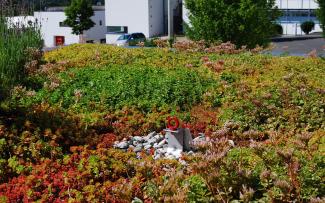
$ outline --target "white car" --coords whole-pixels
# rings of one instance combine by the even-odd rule
[[[129,43],[133,41],[136,43],[145,41],[146,39],[145,35],[142,33],[134,33],[130,34],[124,34],[120,36],[117,40],[115,44],[118,46],[129,46]]]

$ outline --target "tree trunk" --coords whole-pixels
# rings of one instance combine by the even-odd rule
[[[84,34],[80,34],[79,37],[79,42],[80,44],[84,44],[85,43]]]

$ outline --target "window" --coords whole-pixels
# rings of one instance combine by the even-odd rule
[[[125,34],[126,35],[122,35],[117,39],[120,40],[128,40],[129,39],[131,35]]]
[[[140,33],[136,33],[135,36],[135,38],[140,39],[145,39],[146,38],[144,34]]]
[[[99,23],[100,26],[102,26],[102,20],[100,20]]]
[[[310,17],[317,17],[316,12],[316,10],[310,10]]]
[[[108,26],[107,28],[107,32],[110,33],[128,33],[128,27],[124,26]]]
[[[303,9],[290,9],[286,10],[280,10],[282,11],[282,15],[279,19],[279,21],[284,22],[297,22],[310,21],[315,21],[317,20],[315,12],[315,10]]]
[[[70,27],[64,23],[64,22],[59,22],[59,26],[62,27]]]

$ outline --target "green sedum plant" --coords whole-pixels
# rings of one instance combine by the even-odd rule
[[[35,96],[39,102],[48,101],[51,105],[59,104],[64,108],[71,108],[83,111],[92,111],[97,109],[116,110],[125,107],[135,107],[142,111],[148,112],[155,108],[171,107],[179,107],[183,110],[192,108],[190,107],[201,102],[205,92],[217,85],[209,74],[199,73],[193,70],[182,68],[177,68],[169,70],[161,68],[156,68],[136,66],[127,67],[121,66],[107,66],[109,67],[99,68],[72,69],[67,72],[60,74],[60,81],[57,87],[46,87]],[[92,108],[88,105],[92,104]]]
[[[0,201],[11,202],[218,202],[324,202],[324,152],[325,140],[324,95],[325,91],[324,60],[319,58],[299,57],[277,57],[256,54],[252,51],[237,50],[229,43],[207,49],[203,42],[180,43],[173,49],[126,49],[104,45],[73,45],[45,53],[46,64],[27,78],[31,81],[43,81],[44,85],[35,89],[19,86],[14,88],[12,97],[0,106]],[[171,115],[179,116],[183,126],[190,128],[194,136],[204,132],[209,139],[208,143],[201,143],[194,155],[184,154],[181,162],[167,159],[153,160],[152,156],[143,152],[136,154],[131,150],[127,152],[113,148],[115,141],[136,135],[142,136],[154,131],[160,132],[165,128],[166,118]]]

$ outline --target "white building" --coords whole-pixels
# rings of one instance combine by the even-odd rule
[[[166,35],[168,31],[168,7],[167,0],[105,0],[107,33],[106,38],[107,43],[114,43],[117,37],[123,33],[132,33],[139,32],[143,33],[147,37],[153,37],[157,36]],[[174,17],[174,29],[176,32],[182,29],[182,0],[171,0],[173,9]]]
[[[316,9],[318,8],[318,4],[313,0],[276,0],[276,4],[280,10],[281,12],[282,10],[283,15],[279,18],[278,23],[282,25],[283,29],[283,34],[286,35],[302,35],[304,34],[300,27],[301,24],[306,21],[314,21],[315,23],[315,29],[311,32],[321,32],[322,30],[316,16]]]
[[[72,29],[63,23],[66,18],[64,11],[64,7],[55,7],[49,8],[46,11],[34,12],[34,16],[38,23],[40,23],[42,37],[44,41],[44,47],[53,47],[63,45],[68,45],[76,43],[79,43],[79,36],[72,34]],[[86,42],[93,43],[105,43],[106,26],[105,23],[105,8],[102,6],[94,6],[94,16],[91,18],[95,24],[95,26],[87,31],[84,32],[84,38]]]

